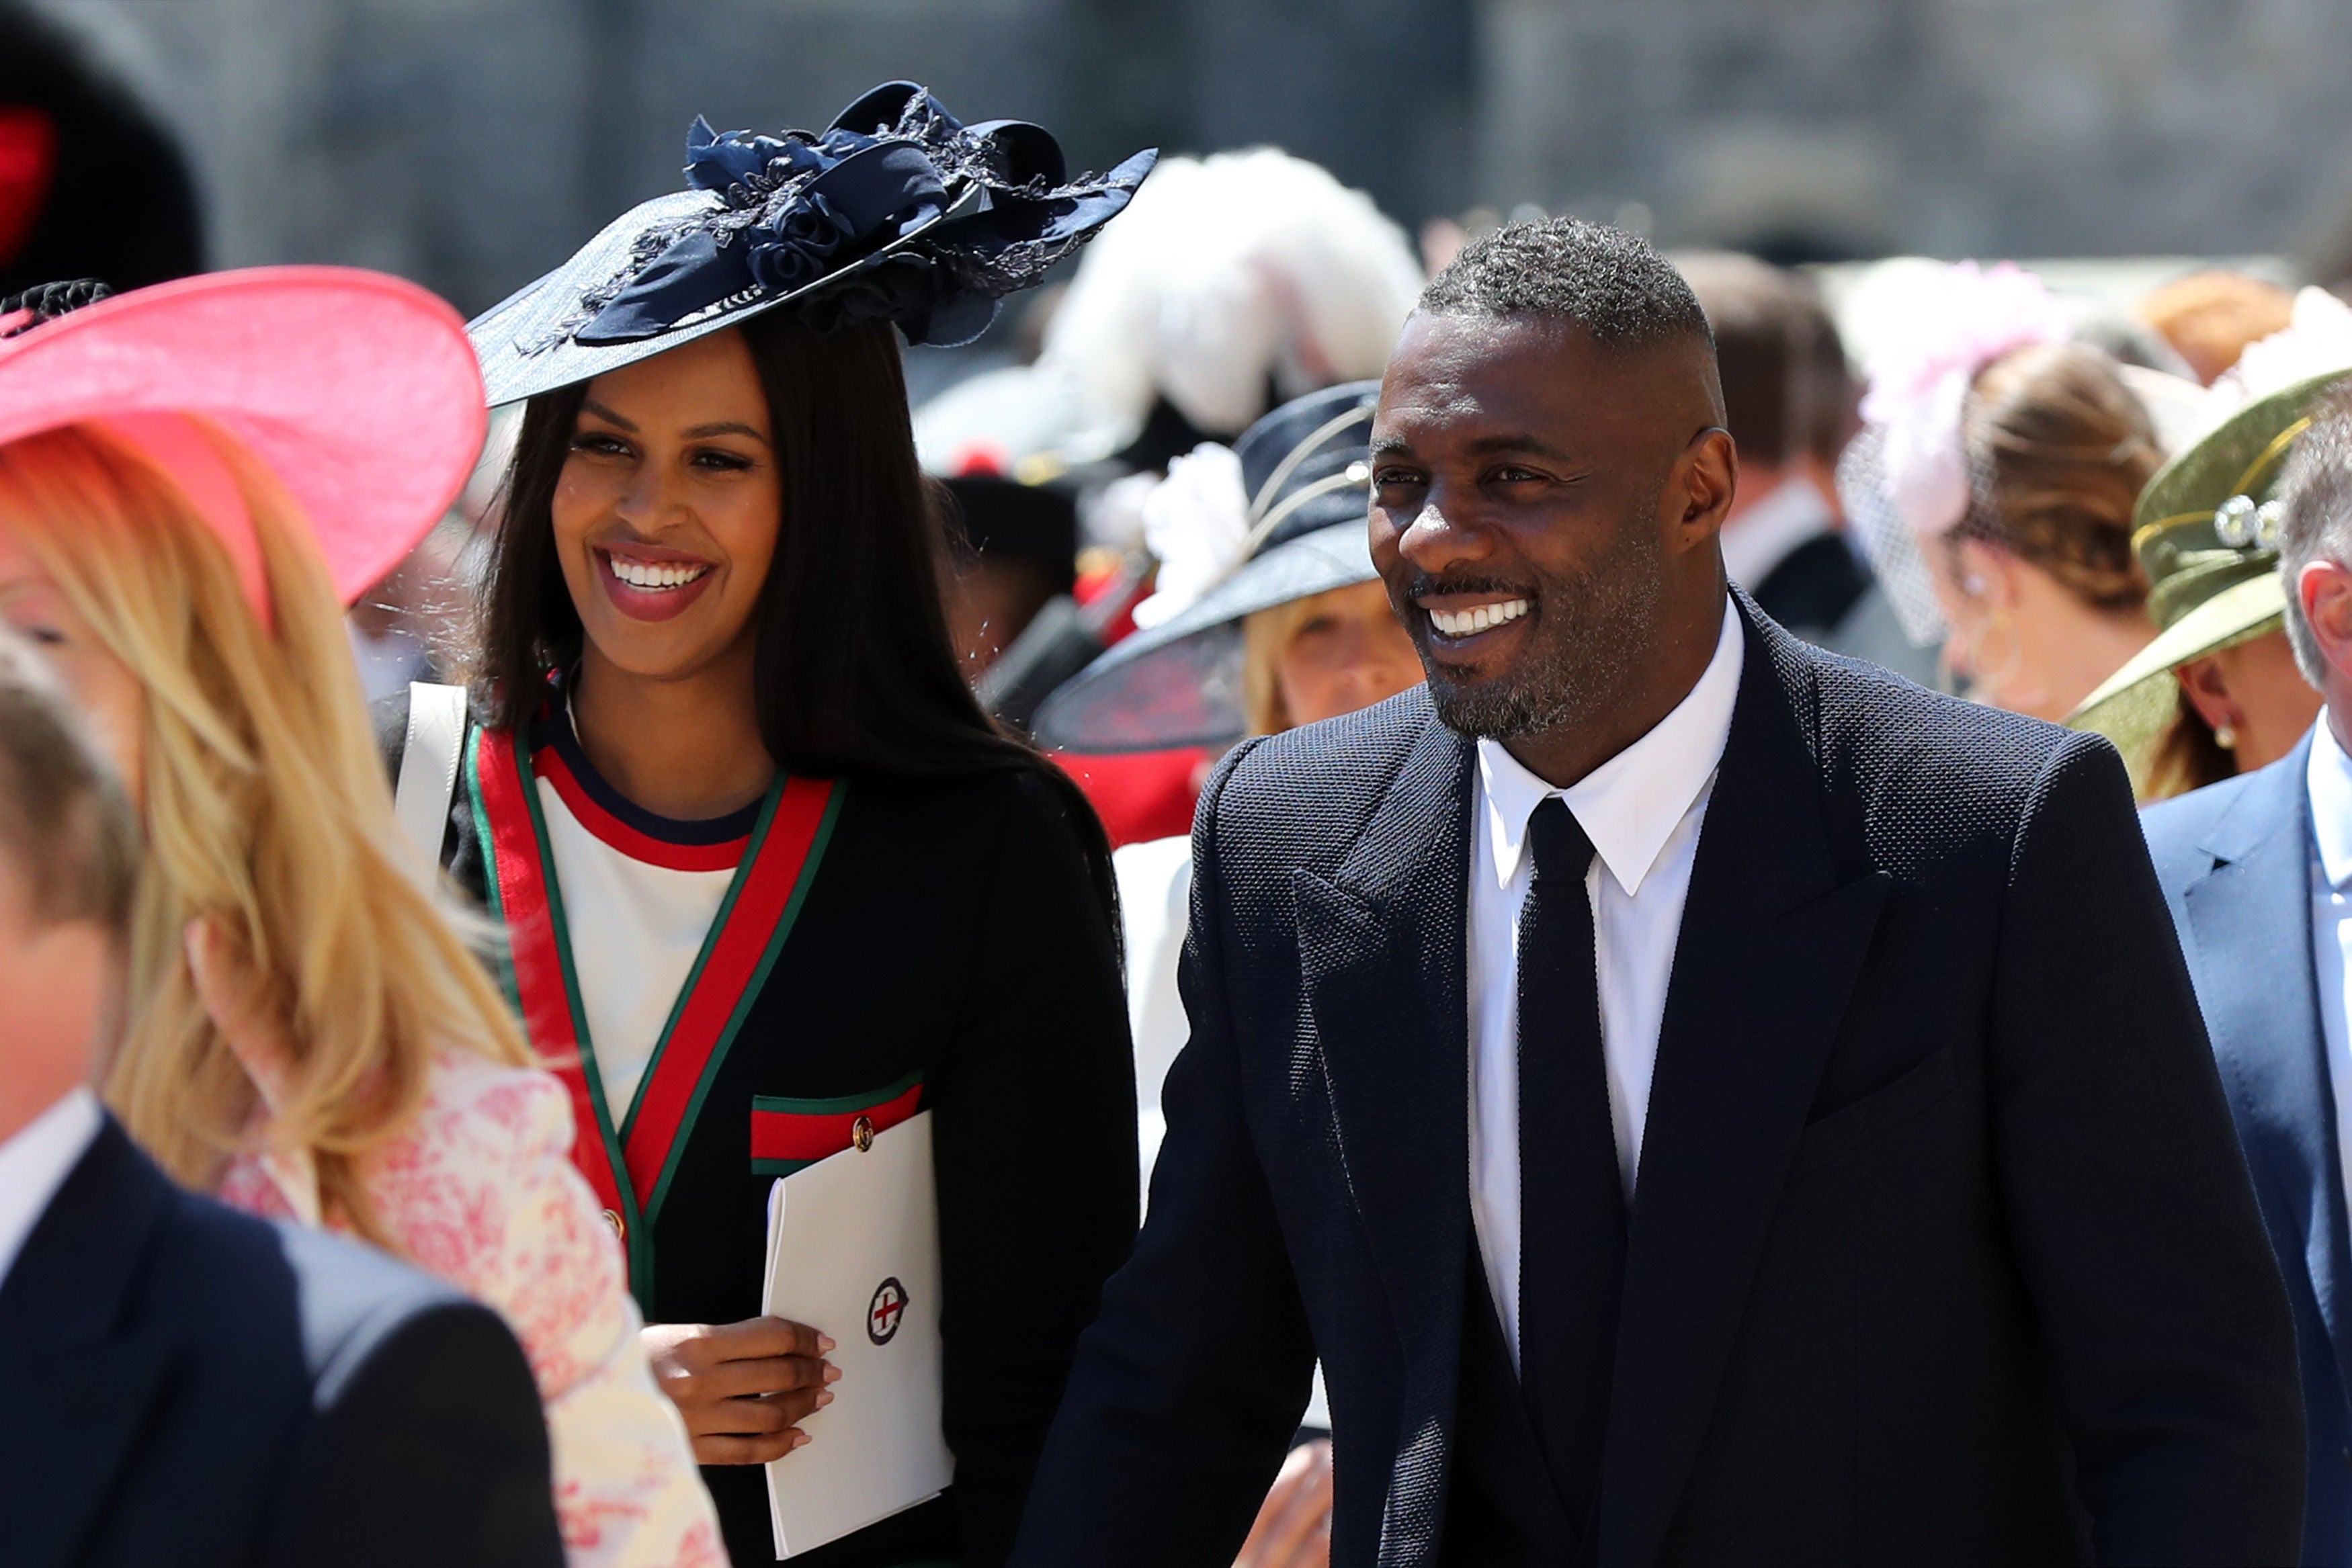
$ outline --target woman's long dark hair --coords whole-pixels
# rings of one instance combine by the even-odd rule
[[[754,696],[763,742],[779,767],[803,777],[936,778],[998,769],[1036,770],[1062,793],[1107,913],[1116,908],[1107,835],[1076,784],[1025,742],[998,728],[960,675],[940,600],[937,517],[917,462],[895,329],[880,323],[818,333],[783,311],[770,311],[740,327],[763,386],[782,487],[782,525],[759,606]],[[583,382],[530,401],[506,483],[486,591],[476,695],[492,726],[519,729],[533,716],[550,671],[572,667],[582,653],[583,627],[555,553],[551,505],[587,389]]]

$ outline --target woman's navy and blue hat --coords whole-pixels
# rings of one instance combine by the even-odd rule
[[[698,117],[688,135],[688,190],[647,201],[615,220],[569,261],[470,323],[492,407],[515,402],[609,371],[782,305],[795,305],[818,330],[886,320],[911,343],[951,346],[971,340],[989,326],[1003,296],[1030,287],[1125,206],[1157,159],[1152,150],[1136,153],[1106,176],[1069,178],[1056,141],[1039,126],[1008,120],[965,126],[918,84],[894,81],[868,91],[822,132],[716,133]]]
[[[1034,717],[1032,734],[1045,746],[1078,752],[1103,753],[1233,744],[1247,730],[1242,695],[1243,622],[1256,612],[1376,579],[1367,537],[1370,429],[1380,383],[1362,381],[1320,391],[1283,404],[1251,426],[1234,444],[1248,502],[1249,554],[1233,573],[1165,622],[1127,637],[1047,698]]]

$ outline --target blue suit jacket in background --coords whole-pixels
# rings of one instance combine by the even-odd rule
[[[2352,1414],[2344,1380],[2352,1271],[2339,1145],[2313,958],[2311,864],[2315,846],[2306,785],[2310,738],[2270,767],[2152,807],[2142,818],[2152,857],[2176,921],[2266,1225],[2294,1308],[2305,1400],[2309,1471],[2303,1561],[2311,1564],[2352,1564]]]

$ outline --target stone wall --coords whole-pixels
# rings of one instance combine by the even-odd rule
[[[1036,117],[1061,132],[1075,160],[1099,168],[1145,142],[1193,151],[1272,141],[1327,162],[1407,223],[1482,203],[1507,211],[1520,202],[1642,224],[1670,243],[1764,243],[1791,255],[1906,249],[1945,254],[2242,253],[2317,246],[2352,206],[2352,7],[2340,0],[35,0],[95,33],[190,138],[209,202],[218,265],[299,258],[368,264],[417,277],[477,310],[555,261],[625,204],[675,184],[686,122],[698,110],[723,127],[817,121],[874,81],[911,75],[967,115]]]
[[[2027,255],[2231,254],[2305,249],[2323,242],[2352,201],[2352,8],[2333,0],[1660,0],[1634,7],[1593,0],[1480,0],[1477,19],[1478,175],[1482,198],[1605,213],[1638,202],[1674,243],[1735,243],[1783,234],[1842,250]]]

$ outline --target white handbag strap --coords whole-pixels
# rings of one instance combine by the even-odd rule
[[[418,852],[428,885],[438,875],[441,847],[446,835],[457,776],[467,711],[465,687],[416,681],[411,685],[408,723],[394,798],[394,814],[403,836]]]

